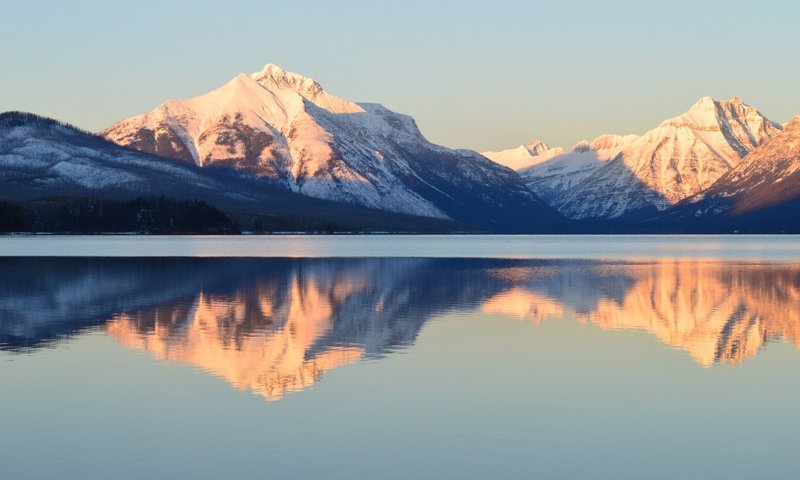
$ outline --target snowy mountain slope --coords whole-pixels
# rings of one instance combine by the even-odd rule
[[[594,172],[553,205],[570,218],[614,218],[642,210],[655,208],[661,211],[708,187],[740,162],[747,153],[776,135],[781,129],[780,125],[770,121],[754,108],[746,105],[737,97],[724,102],[704,96],[688,112],[664,122],[658,127],[646,133],[621,150],[615,158]]]
[[[44,198],[76,196],[106,198],[127,198],[164,195],[169,197],[204,200],[228,212],[251,215],[267,215],[270,220],[289,229],[326,228],[337,225],[347,229],[410,230],[429,230],[439,231],[460,227],[445,221],[401,215],[331,202],[300,195],[272,185],[258,178],[224,169],[204,169],[182,161],[171,160],[124,148],[91,134],[54,120],[19,112],[0,113],[0,199],[22,201]]]
[[[685,113],[662,122],[658,127],[640,136],[603,135],[589,143],[581,142],[568,153],[548,148],[540,142],[533,142],[532,146],[545,146],[528,150],[525,146],[502,152],[485,152],[486,156],[500,163],[513,166],[527,165],[518,169],[527,187],[567,217],[576,219],[613,218],[649,210],[663,210],[707,188],[723,175],[738,164],[745,155],[777,134],[782,126],[765,118],[761,113],[734,97],[726,101],[703,97]]]
[[[483,152],[482,155],[499,164],[518,171],[540,164],[563,154],[563,149],[559,147],[551,148],[546,144],[539,140],[535,140],[527,145],[521,145],[517,148],[500,151],[491,151]]]
[[[163,160],[131,150],[122,148],[89,134],[52,120],[30,114],[7,112],[0,115],[0,182],[3,186],[3,196],[35,197],[43,193],[52,195],[82,192],[112,193],[116,195],[132,194],[143,195],[178,194],[189,187],[198,193],[220,193],[220,185],[214,178],[196,169],[178,162]],[[232,199],[246,199],[247,197],[234,192],[223,194]]]
[[[775,229],[796,231],[800,226],[797,222],[800,218],[800,115],[787,123],[782,131],[769,141],[750,152],[734,169],[724,175],[708,189],[689,198],[664,214],[662,220],[673,222],[685,222],[695,221],[707,223],[741,220],[745,226],[753,222],[775,222]]]
[[[377,104],[355,104],[329,94],[315,81],[270,64],[250,76],[240,75],[219,89],[193,99],[168,101],[152,112],[119,122],[100,134],[119,144],[162,156],[189,161],[201,166],[227,166],[273,180],[277,184],[304,195],[395,212],[495,225],[514,223],[525,217],[546,221],[559,221],[560,216],[528,191],[517,174],[473,152],[452,150],[429,143],[422,135],[412,118],[391,111]]]
[[[602,135],[590,142],[581,142],[573,147],[570,152],[555,155],[548,160],[518,171],[526,185],[530,189],[548,203],[555,205],[559,204],[561,198],[577,185],[616,156],[621,150],[638,138],[634,135],[621,136],[615,135]]]

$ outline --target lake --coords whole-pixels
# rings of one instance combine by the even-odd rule
[[[0,256],[41,256],[172,257],[400,257],[473,258],[554,258],[568,259],[707,258],[742,260],[800,260],[800,235],[405,235],[329,235],[157,236],[113,235],[87,236],[22,235],[18,236],[0,236]]]
[[[800,240],[791,236],[589,237],[464,236],[202,237],[33,237],[0,237],[0,470],[2,478],[419,478],[788,478],[797,472],[796,433],[800,428],[795,399],[800,398]]]

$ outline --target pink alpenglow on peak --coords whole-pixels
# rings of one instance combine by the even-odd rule
[[[321,85],[315,80],[296,73],[290,72],[272,63],[265,65],[263,69],[250,75],[253,80],[265,86],[271,85],[280,88],[284,88],[307,94],[311,96],[315,96],[323,91]]]
[[[641,135],[603,135],[590,142],[580,142],[568,153],[556,155],[544,161],[532,161],[518,170],[528,188],[569,218],[613,218],[655,210],[663,210],[708,188],[737,165],[752,151],[777,135],[783,128],[735,96],[725,101],[703,96],[684,113],[664,121],[656,128]],[[500,163],[510,163],[504,158],[491,152],[484,154]]]
[[[227,84],[209,93],[187,100],[169,100],[151,112],[118,122],[102,132],[102,136],[118,144],[161,156],[191,162],[198,165],[230,168],[268,180],[276,185],[307,196],[392,212],[460,221],[471,221],[479,210],[483,222],[515,224],[520,216],[533,223],[540,214],[553,221],[564,220],[561,216],[531,193],[516,174],[494,164],[476,152],[450,149],[429,143],[419,130],[413,118],[393,112],[378,104],[349,102],[328,92],[315,80],[268,63],[263,69],[250,75],[239,75]],[[529,220],[525,212],[534,212]]]

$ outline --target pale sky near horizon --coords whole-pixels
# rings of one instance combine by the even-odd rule
[[[427,139],[450,147],[482,150],[510,148],[537,138],[555,146],[568,146],[604,133],[641,133],[688,109],[701,95],[722,98],[737,96],[781,124],[800,112],[800,27],[800,2],[781,1],[631,2],[550,1],[314,1],[137,1],[88,0],[71,2],[33,1],[4,5],[0,33],[0,110],[23,110],[54,117],[94,132],[126,117],[150,111],[168,98],[189,98],[221,86],[240,72],[251,73],[269,62],[317,79],[327,91],[352,101],[379,102],[396,111],[414,116]]]

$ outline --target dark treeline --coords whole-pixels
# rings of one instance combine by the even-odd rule
[[[92,132],[77,127],[68,123],[31,113],[18,111],[9,111],[0,113],[0,127],[6,127],[8,128],[29,125],[42,127],[43,126],[47,127],[58,126],[79,132],[90,136],[100,138]]]
[[[212,233],[217,234],[238,233],[238,227],[226,214],[205,202],[192,200],[179,200],[163,197],[121,200],[89,198],[59,198],[43,199],[25,203],[15,203],[0,201],[0,232],[102,233],[109,232],[127,232],[161,234],[175,234],[180,233],[193,234]]]

